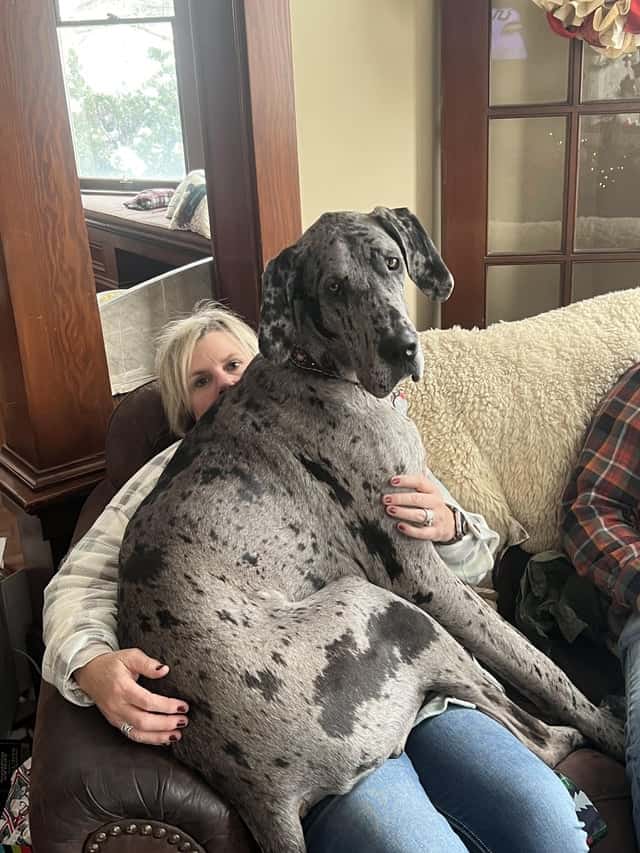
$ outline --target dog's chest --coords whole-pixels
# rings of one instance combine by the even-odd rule
[[[390,489],[389,479],[399,473],[417,473],[423,466],[421,445],[414,425],[387,402],[380,402],[357,390],[340,398],[301,393],[288,406],[262,404],[260,430],[228,407],[222,414],[230,420],[216,440],[201,442],[197,454],[184,442],[189,465],[177,458],[176,471],[161,486],[155,498],[141,508],[137,534],[131,529],[126,550],[125,575],[132,571],[152,543],[156,563],[161,553],[161,565],[184,568],[188,575],[197,579],[193,591],[196,596],[228,582],[247,591],[273,586],[292,598],[302,598],[344,573],[366,574],[367,561],[377,556],[381,563],[389,559],[393,532],[382,506],[382,493]],[[179,584],[183,572],[164,571],[154,577],[154,583],[177,588],[179,596],[189,593],[190,584]]]

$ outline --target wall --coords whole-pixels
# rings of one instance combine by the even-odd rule
[[[437,226],[434,172],[436,158],[438,69],[436,0],[290,0],[303,227],[309,226],[323,211],[345,209],[368,211],[377,205],[410,207],[437,239]],[[422,329],[431,321],[430,307],[410,283],[407,288],[407,299],[412,316]]]

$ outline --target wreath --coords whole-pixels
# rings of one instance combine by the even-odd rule
[[[552,29],[560,35],[569,38],[580,38],[588,43],[601,54],[612,59],[635,52],[640,46],[640,0],[533,0],[536,5],[546,11],[548,21]]]

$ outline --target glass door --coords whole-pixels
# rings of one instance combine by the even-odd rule
[[[443,47],[443,253],[456,278],[456,291],[443,310],[443,325],[481,326],[522,318],[601,293],[640,285],[640,53],[615,60],[604,59],[587,45],[552,34],[542,11],[528,0],[462,0],[456,3],[442,3]]]

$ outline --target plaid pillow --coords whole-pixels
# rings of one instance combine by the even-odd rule
[[[170,201],[175,191],[170,188],[161,188],[157,189],[149,189],[140,192],[132,199],[123,203],[127,208],[139,210],[148,210],[168,207]]]

